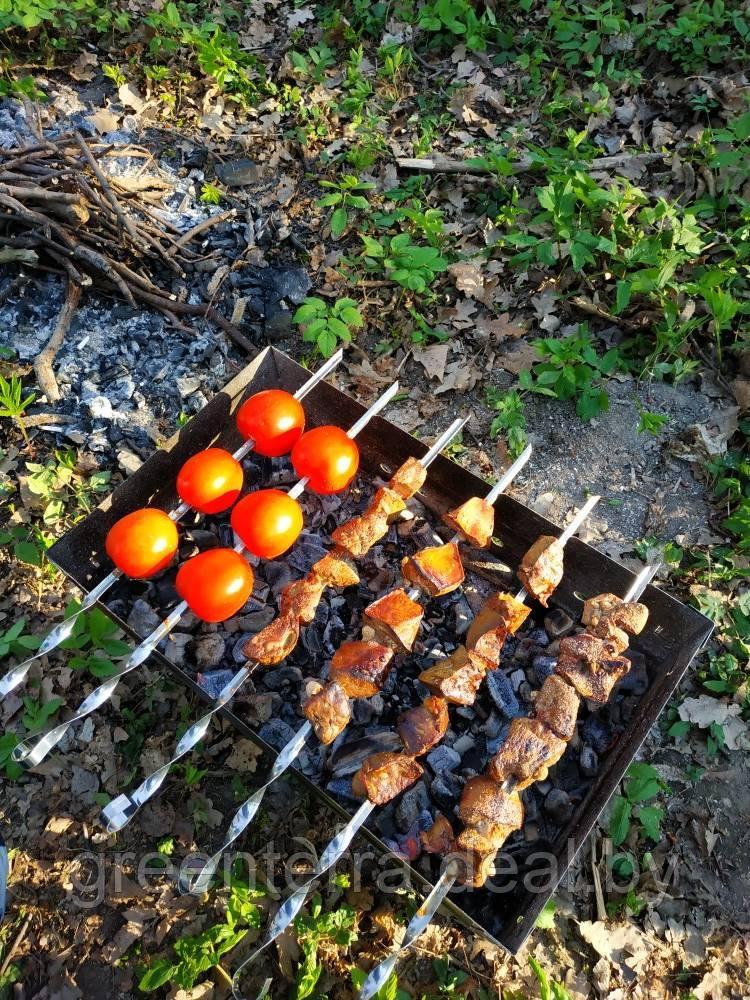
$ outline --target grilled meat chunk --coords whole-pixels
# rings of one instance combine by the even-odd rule
[[[493,535],[495,514],[494,509],[484,498],[472,497],[459,506],[443,515],[443,521],[474,547],[482,549],[489,547]]]
[[[339,684],[350,698],[365,698],[373,696],[381,689],[387,675],[394,652],[392,648],[373,641],[354,640],[343,643],[335,652],[330,663],[330,678]]]
[[[620,602],[600,616],[595,622],[590,625],[588,630],[592,635],[609,643],[617,654],[621,654],[626,651],[629,645],[629,635],[635,635],[640,634],[646,624],[648,617],[648,609],[642,604],[635,602]]]
[[[594,626],[610,611],[622,603],[621,598],[614,594],[608,592],[591,597],[585,601],[581,617],[582,623],[587,626]]]
[[[300,626],[299,621],[295,614],[288,614],[276,617],[262,630],[246,642],[243,647],[243,652],[248,658],[264,665],[270,665],[278,663],[285,659],[295,647],[299,638]]]
[[[364,619],[373,629],[378,638],[403,652],[410,651],[417,637],[424,612],[422,606],[411,599],[403,589],[399,588],[388,593],[369,605],[364,611]]]
[[[473,648],[480,637],[485,633],[500,626],[504,627],[508,633],[515,633],[525,621],[531,612],[531,608],[505,592],[496,592],[487,599],[473,620],[466,637],[466,644],[469,648]]]
[[[345,729],[351,718],[351,709],[350,702],[342,686],[333,681],[328,683],[304,702],[302,709],[303,713],[313,726],[316,736],[325,745],[332,743],[339,734]]]
[[[353,791],[355,795],[366,797],[376,805],[384,805],[390,801],[419,779],[423,773],[423,767],[412,758],[404,754],[392,752],[379,752],[368,757],[353,779]]]
[[[408,500],[420,490],[427,478],[427,470],[418,459],[409,457],[394,473],[388,483],[389,488],[399,494],[404,500]]]
[[[566,741],[559,738],[538,718],[521,717],[512,720],[508,734],[503,744],[489,763],[486,774],[500,785],[509,778],[515,778],[517,781],[516,790],[521,791],[533,783],[545,780],[549,768],[559,761],[567,747]]]
[[[443,596],[457,589],[463,583],[465,574],[457,542],[449,542],[442,545],[424,548],[413,555],[402,560],[402,573],[405,580],[414,584],[433,597]]]
[[[428,853],[446,855],[452,851],[454,840],[454,833],[450,821],[441,813],[437,813],[432,826],[425,831],[420,831],[420,837],[424,850]]]
[[[570,740],[574,733],[580,703],[580,699],[575,689],[565,682],[562,677],[552,674],[543,683],[541,689],[537,692],[534,703],[534,716],[547,726],[556,736],[565,741]]]
[[[442,740],[449,726],[449,716],[446,700],[441,697],[429,695],[422,704],[411,709],[401,715],[398,724],[398,732],[406,751],[409,755],[418,756],[425,753]]]
[[[388,530],[388,518],[381,514],[373,514],[365,513],[348,521],[334,529],[331,536],[334,542],[354,558],[362,558],[374,544],[384,537]]]
[[[419,678],[433,694],[441,696],[452,704],[469,705],[473,703],[488,666],[479,656],[474,655],[463,646],[459,646],[450,656],[438,662],[420,673]]]
[[[523,556],[518,572],[518,576],[526,590],[546,607],[549,598],[563,578],[563,547],[557,538],[545,535],[540,537]]]
[[[356,585],[360,582],[360,578],[352,559],[346,551],[335,547],[332,551],[328,553],[314,564],[311,571],[324,581],[326,585],[335,588],[343,588]]]
[[[493,668],[498,667],[500,663],[504,644],[508,633],[504,626],[499,626],[482,634],[478,639],[470,651]]]
[[[318,605],[326,586],[326,581],[321,578],[312,570],[307,576],[292,582],[283,588],[280,600],[280,615],[295,617],[302,624],[306,625],[311,623],[315,617]]]
[[[562,653],[554,671],[578,692],[580,696],[602,704],[607,701],[616,683],[629,672],[631,662],[627,657],[614,655],[592,662],[581,658],[565,657]]]
[[[452,855],[451,860],[454,866],[459,884],[470,885],[477,888],[482,886],[494,872],[494,864],[497,851],[496,847],[484,850],[470,849],[458,851]]]
[[[471,847],[485,850],[501,846],[510,834],[522,826],[524,814],[523,804],[517,791],[505,791],[491,779],[482,774],[468,780],[463,788],[458,811],[460,819],[472,832],[462,831],[456,842],[458,848],[463,849]]]

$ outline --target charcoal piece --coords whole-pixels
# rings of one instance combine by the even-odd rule
[[[579,766],[582,774],[587,777],[592,777],[596,775],[599,765],[598,757],[596,752],[593,747],[587,744],[583,744],[580,751],[579,762]]]
[[[573,813],[574,806],[567,792],[557,788],[553,788],[547,795],[544,800],[544,810],[557,825],[561,826],[568,822]]]
[[[216,699],[221,691],[229,682],[234,676],[234,672],[226,669],[219,669],[196,674],[196,681],[203,691],[207,693],[211,699]]]
[[[269,561],[264,564],[265,579],[271,588],[275,596],[278,596],[283,588],[294,580],[295,576],[287,562],[273,561]]]
[[[285,685],[290,686],[295,690],[299,690],[303,676],[302,671],[298,667],[287,665],[285,666],[264,671],[258,675],[258,681],[262,683],[267,690],[278,691]]]
[[[397,827],[403,833],[407,833],[416,822],[420,814],[427,809],[430,803],[427,789],[423,781],[419,781],[404,792],[397,801],[394,816]]]
[[[449,772],[443,772],[435,777],[431,784],[430,789],[432,796],[442,810],[452,815],[461,793],[462,784],[459,778]]]
[[[591,745],[597,754],[602,754],[607,752],[613,742],[614,734],[611,726],[597,715],[593,714],[586,719],[581,728],[581,736],[583,740]]]
[[[555,640],[561,638],[566,635],[573,629],[575,622],[567,613],[560,608],[554,608],[547,613],[544,618],[544,628],[546,633],[551,640]]]
[[[514,692],[518,693],[521,685],[525,680],[525,672],[520,668],[512,672],[509,679]]]
[[[489,670],[486,676],[486,681],[490,696],[499,710],[508,720],[522,714],[520,706],[510,681],[501,670]]]
[[[543,654],[537,654],[532,661],[532,666],[536,679],[540,685],[553,673],[557,664],[557,658]]]
[[[217,177],[226,187],[240,187],[259,183],[262,179],[263,172],[259,165],[249,158],[237,158],[224,163],[216,164],[215,171]]]
[[[525,639],[537,646],[545,647],[549,645],[550,641],[550,637],[544,629],[540,628],[534,628],[529,631],[525,637]]]
[[[329,781],[325,787],[328,792],[335,797],[345,799],[360,804],[360,799],[353,795],[351,778],[343,777],[335,777]]]
[[[462,757],[462,768],[469,769],[478,772],[483,771],[488,757],[486,746],[486,740],[480,737],[477,741]]]
[[[313,627],[307,627],[302,631],[301,638],[302,645],[309,654],[313,657],[319,656],[323,651],[323,638],[317,628]]]
[[[294,736],[294,731],[291,726],[279,718],[273,718],[261,726],[259,733],[259,737],[279,752]]]
[[[505,722],[497,734],[493,737],[487,736],[486,741],[487,750],[488,754],[493,755],[498,751],[504,742],[508,734],[510,726],[510,722]]]
[[[440,745],[435,748],[427,755],[426,760],[429,766],[435,774],[454,771],[461,765],[462,759],[460,754],[453,749],[444,745]]]
[[[401,748],[401,742],[397,733],[392,730],[384,730],[380,732],[369,734],[359,739],[347,741],[333,750],[330,759],[331,768],[336,776],[343,776],[352,774],[360,768],[368,756],[378,752],[396,751]]]

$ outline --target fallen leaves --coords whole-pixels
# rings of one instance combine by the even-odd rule
[[[741,718],[741,705],[734,703],[728,703],[711,696],[703,694],[695,698],[686,698],[679,707],[678,711],[681,720],[690,722],[705,730],[716,723],[722,728],[727,749],[750,749],[750,737],[747,724]]]
[[[445,375],[446,367],[450,347],[448,343],[443,343],[420,348],[416,347],[412,349],[412,353],[415,360],[422,366],[429,377],[437,380],[442,383]]]

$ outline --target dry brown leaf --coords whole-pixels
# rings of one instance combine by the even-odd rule
[[[480,298],[484,285],[484,281],[480,267],[476,264],[471,262],[466,261],[452,264],[448,267],[448,271],[454,279],[456,287],[458,290],[475,297]]]
[[[520,371],[527,369],[540,359],[534,347],[526,341],[518,341],[511,350],[497,355],[496,360],[496,364],[512,374],[518,375]]]
[[[96,70],[98,66],[98,58],[96,54],[83,50],[73,64],[69,67],[68,72],[71,77],[77,81],[82,82],[89,82],[94,78]]]
[[[118,93],[120,101],[125,105],[133,110],[138,114],[142,111],[146,103],[137,88],[128,83],[119,86]]]
[[[226,766],[232,770],[247,773],[252,773],[256,770],[258,757],[262,756],[263,751],[255,743],[248,739],[241,738],[234,741],[232,750],[226,762]]]
[[[731,385],[733,393],[741,411],[750,410],[750,380],[742,378],[737,378],[732,381]]]
[[[449,349],[449,344],[436,344],[421,348],[414,347],[412,352],[414,359],[423,366],[428,376],[442,382],[445,373]]]
[[[459,359],[446,367],[445,375],[440,386],[434,389],[435,394],[439,394],[453,390],[464,392],[470,391],[479,379],[479,373],[476,368],[464,359]]]

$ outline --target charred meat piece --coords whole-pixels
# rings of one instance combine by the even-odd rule
[[[450,822],[443,814],[438,812],[431,827],[425,831],[420,831],[420,837],[424,850],[428,853],[446,855],[452,851],[454,840],[454,832]]]
[[[418,459],[409,457],[394,473],[388,483],[389,488],[399,494],[406,501],[416,494],[422,487],[427,477],[427,470]]]
[[[412,758],[404,754],[392,752],[381,752],[373,754],[367,758],[353,779],[353,790],[355,795],[366,797],[376,805],[384,805],[390,801],[419,779],[423,773],[423,767]]]
[[[482,634],[471,649],[471,651],[494,668],[498,667],[501,661],[502,651],[507,636],[507,632],[504,626],[499,626]]]
[[[320,579],[324,580],[326,585],[335,588],[343,588],[357,585],[361,580],[350,555],[342,549],[335,548],[312,566],[312,570]]]
[[[463,583],[465,574],[457,542],[449,542],[442,545],[424,548],[413,555],[402,560],[402,572],[405,580],[414,584],[433,597],[443,596],[457,589]]]
[[[497,848],[485,849],[487,850],[468,849],[455,852],[451,857],[459,884],[470,885],[477,888],[482,886],[494,872],[494,863],[497,852]]]
[[[373,696],[381,689],[387,675],[394,652],[392,648],[373,641],[354,640],[343,643],[335,652],[330,663],[330,677],[339,684],[350,698],[365,698]]]
[[[563,547],[557,538],[545,535],[540,537],[530,548],[523,557],[518,570],[518,576],[526,590],[546,607],[548,600],[562,579],[563,575]]]
[[[483,549],[489,547],[494,531],[494,521],[495,517],[494,508],[484,498],[472,497],[456,508],[443,515],[443,521],[462,536],[468,543],[477,548]]]
[[[612,609],[605,617],[617,627],[632,635],[639,635],[645,627],[649,616],[648,608],[644,604],[637,602],[621,602],[618,606]]]
[[[292,652],[299,638],[300,627],[298,618],[291,614],[277,616],[262,630],[246,642],[243,647],[244,654],[250,659],[264,665],[278,664]]]
[[[334,542],[354,558],[361,558],[368,552],[371,547],[384,537],[388,529],[388,519],[383,515],[373,515],[366,513],[356,517],[334,529],[331,536]]]
[[[566,741],[570,740],[574,733],[580,703],[580,699],[575,689],[565,682],[562,677],[553,674],[546,679],[537,693],[534,703],[534,716],[545,724],[559,738]]]
[[[576,690],[580,696],[602,704],[607,701],[615,684],[627,674],[632,663],[627,657],[614,655],[593,662],[580,658],[566,657],[561,654],[554,671]]]
[[[616,655],[616,649],[613,643],[607,640],[599,638],[587,632],[583,632],[563,638],[560,643],[559,657],[580,660],[593,665],[604,659]]]
[[[317,576],[313,570],[307,576],[292,582],[282,589],[280,603],[280,615],[296,617],[299,622],[306,625],[311,623],[315,617],[318,605],[326,586],[326,581]]]
[[[456,842],[459,849],[471,847],[485,850],[502,845],[511,832],[520,828],[523,824],[524,810],[518,791],[505,791],[489,777],[479,775],[467,781],[462,792],[458,811],[460,819],[472,832],[462,831]],[[471,837],[474,842],[469,843]]]
[[[374,515],[386,517],[390,523],[396,516],[406,509],[406,504],[404,498],[395,490],[388,486],[377,488],[373,499],[368,507],[368,512]]]
[[[433,694],[441,696],[452,704],[469,705],[473,703],[488,666],[479,656],[473,655],[463,646],[459,646],[450,656],[421,672],[419,678]]]
[[[413,756],[418,756],[425,753],[442,740],[449,726],[449,716],[446,700],[441,697],[429,695],[422,704],[411,709],[401,715],[398,724],[398,732],[407,753]]]
[[[496,592],[488,598],[473,620],[466,637],[466,643],[469,648],[473,648],[481,635],[500,626],[504,627],[508,633],[515,633],[525,621],[531,612],[531,608],[505,592]]]
[[[533,783],[545,780],[549,768],[559,761],[567,747],[566,741],[561,739],[539,719],[522,717],[513,719],[506,739],[487,767],[488,776],[500,784],[510,778],[517,778],[516,790],[521,791]]]
[[[402,652],[410,651],[418,634],[424,612],[422,606],[411,599],[403,589],[399,588],[388,593],[369,605],[364,611],[364,619],[373,629],[377,637]]]
[[[333,681],[327,684],[320,690],[305,701],[302,707],[303,713],[313,726],[316,736],[325,745],[332,743],[339,734],[344,730],[351,718],[351,706],[346,693],[341,685]]]
[[[614,594],[606,592],[585,600],[581,617],[582,623],[587,626],[595,625],[610,611],[622,603],[621,598]]]

